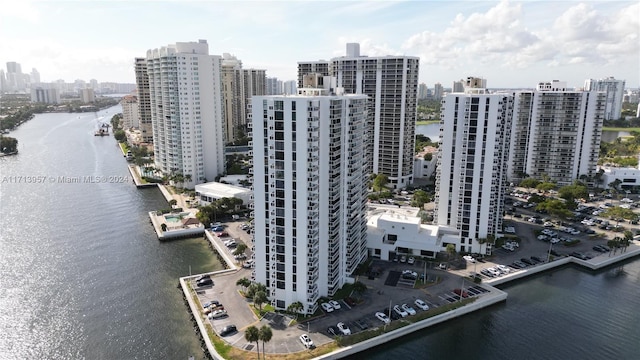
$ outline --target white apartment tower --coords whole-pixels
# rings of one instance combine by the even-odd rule
[[[464,252],[491,253],[491,244],[482,245],[477,239],[486,239],[502,230],[502,224],[504,197],[507,181],[507,165],[510,141],[509,133],[511,128],[513,97],[509,94],[488,94],[485,88],[478,86],[481,82],[465,86],[465,93],[450,93],[442,100],[440,137],[441,143],[438,159],[436,182],[435,214],[434,222],[439,225],[457,228],[460,232],[460,241],[455,250]]]
[[[224,171],[223,111],[221,85],[221,56],[208,55],[208,43],[204,39],[197,42],[180,42],[156,49],[148,50],[146,59],[150,93],[150,103],[153,135],[155,167],[167,175],[181,175],[185,177],[184,185],[191,189],[197,184],[212,180]]]
[[[135,58],[135,71],[137,88],[139,128],[142,136],[142,141],[151,144],[153,141],[153,135],[151,111],[151,103],[148,72],[147,69],[147,62],[146,58]]]
[[[528,176],[540,179],[546,176],[560,186],[572,184],[575,180],[586,177],[586,181],[595,175],[599,153],[606,97],[605,92],[567,90],[566,83],[555,80],[551,82],[542,82],[538,84],[535,91],[521,91],[515,93],[514,118],[509,166],[509,180],[515,183]]]
[[[122,118],[123,128],[127,129],[134,128],[138,128],[140,124],[139,115],[139,105],[137,97],[132,95],[128,95],[123,97],[120,103],[122,107]]]
[[[299,89],[299,95],[285,96],[256,96],[251,99],[252,117],[255,230],[255,280],[267,286],[269,299],[276,308],[282,310],[297,300],[303,304],[305,313],[311,314],[316,311],[320,297],[331,296],[344,285],[347,279],[367,256],[366,237],[367,174],[364,159],[366,148],[364,138],[366,119],[366,95],[338,95],[319,88]]]
[[[594,79],[589,79],[585,81],[584,90],[587,91],[603,91],[606,95],[606,103],[604,113],[604,120],[615,120],[620,119],[624,94],[625,80],[617,80],[613,77],[608,77],[608,78],[596,80]]]
[[[275,77],[267,77],[266,80],[266,91],[265,95],[282,95],[283,93],[283,82],[277,78]]]
[[[347,52],[349,56],[334,58],[330,68],[332,75],[337,78],[337,86],[343,88],[345,93],[369,95],[369,113],[367,139],[370,147],[368,163],[373,174],[386,174],[393,189],[403,188],[413,183],[413,159],[414,155],[419,61],[418,57],[400,56],[367,57],[359,54],[359,47],[355,48],[352,44],[347,44]]]

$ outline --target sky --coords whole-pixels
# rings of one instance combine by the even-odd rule
[[[211,55],[233,54],[242,61],[244,68],[267,69],[267,75],[284,81],[296,79],[297,62],[319,60],[345,55],[346,42],[359,42],[362,54],[370,56],[395,55],[419,56],[420,60],[420,81],[432,88],[436,82],[450,88],[453,81],[472,76],[486,78],[489,88],[533,88],[539,81],[566,80],[568,87],[582,87],[585,79],[612,77],[626,80],[626,88],[638,88],[640,81],[640,1],[322,1],[167,1],[19,0],[3,5],[0,14],[0,67],[6,71],[6,61],[21,63],[23,74],[37,68],[43,83],[62,79],[70,83],[79,78],[87,81],[135,83],[133,58],[145,56],[147,50],[178,42],[207,40]]]

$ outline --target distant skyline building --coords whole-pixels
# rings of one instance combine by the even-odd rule
[[[283,93],[283,82],[277,78],[275,77],[267,77],[266,80],[266,94],[264,95],[282,95]]]
[[[444,97],[441,109],[442,122],[440,135],[441,141],[437,168],[434,224],[455,228],[460,231],[460,242],[456,246],[456,251],[462,252],[491,253],[491,244],[482,245],[478,240],[493,236],[502,231],[504,195],[507,184],[507,163],[509,158],[510,136],[506,135],[511,131],[513,97],[509,94],[489,94],[481,81],[469,81],[463,93],[450,93]]]
[[[7,83],[5,73],[6,72],[2,69],[0,69],[0,93],[1,93],[7,90]]]
[[[136,96],[128,95],[123,97],[120,103],[122,107],[122,114],[123,128],[127,129],[134,128],[139,128],[140,123],[139,112],[138,100]]]
[[[604,114],[604,120],[616,120],[621,118],[622,105],[625,91],[625,80],[617,80],[613,77],[608,77],[608,78],[596,80],[594,79],[586,79],[584,87],[584,91],[603,91],[606,95],[606,102]]]
[[[25,90],[25,82],[24,75],[22,72],[21,65],[16,62],[7,62],[6,65],[7,69],[6,78],[6,83],[7,87],[6,91],[17,92]]]
[[[146,58],[135,58],[134,64],[137,89],[139,127],[143,142],[150,144],[153,142],[153,130],[152,125],[151,104],[149,82],[147,67],[147,62]]]
[[[147,51],[147,71],[149,80],[151,117],[152,121],[155,167],[166,175],[183,175],[185,187],[192,188],[197,184],[213,180],[225,171],[221,67],[221,56],[210,55],[206,39],[196,42],[179,42]]]
[[[95,94],[93,89],[89,88],[81,88],[83,89],[78,89],[78,95],[80,99],[81,102],[86,104],[89,103],[95,102]]]
[[[435,100],[441,100],[444,94],[444,89],[441,83],[435,83],[434,86],[434,96],[433,96]]]
[[[454,81],[452,87],[452,92],[455,93],[460,93],[464,92],[464,86],[465,84],[463,80],[459,80],[461,81]]]
[[[294,80],[284,81],[283,86],[284,94],[288,95],[297,94],[297,82]]]
[[[31,90],[31,102],[34,103],[57,104],[61,103],[60,96],[60,92],[55,88],[50,88],[39,86],[32,86],[30,92]]]
[[[428,88],[426,84],[424,83],[420,83],[418,89],[418,99],[421,100],[427,99],[428,93]]]
[[[343,88],[346,94],[363,94],[369,96],[369,106],[367,140],[370,151],[367,159],[372,173],[386,175],[389,180],[389,185],[394,189],[404,188],[413,182],[413,163],[416,125],[419,58],[407,56],[390,56],[370,57],[360,55],[355,44],[347,44],[347,51],[350,55],[331,59],[331,75],[337,77],[337,88]]]
[[[367,98],[363,95],[342,95],[318,88],[299,89],[300,95],[278,96],[256,96],[251,99],[252,118],[255,231],[255,281],[266,285],[271,303],[277,310],[284,310],[291,304],[298,301],[302,304],[304,313],[311,314],[316,312],[319,298],[332,296],[345,284],[361,262],[366,260],[368,175],[364,158],[367,150],[365,141]]]
[[[41,81],[40,77],[40,73],[34,68],[33,67],[30,76],[30,84],[33,85],[39,84]]]
[[[298,62],[298,71],[297,88],[303,88],[303,81],[304,75],[313,74],[319,74],[322,76],[329,76],[330,74],[329,65],[330,67],[330,61],[320,60],[318,61],[310,61]]]
[[[534,91],[515,91],[514,116],[509,166],[509,180],[515,183],[528,176],[539,179],[546,177],[559,186],[571,185],[574,181],[583,178],[588,181],[592,181],[595,174],[599,153],[606,100],[605,92],[574,90],[569,90],[565,82],[555,81],[539,83]]]

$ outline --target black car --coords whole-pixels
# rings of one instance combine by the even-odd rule
[[[214,284],[212,279],[210,278],[205,278],[198,281],[197,280],[196,285],[199,287],[205,286],[212,285]]]
[[[599,245],[595,245],[594,247],[593,245],[593,250],[595,250],[595,251],[603,253],[607,251],[605,250]]]
[[[329,326],[327,330],[327,333],[332,336],[336,336],[341,334],[337,326],[333,326]]]
[[[553,248],[550,252],[551,255],[558,256],[562,256],[561,253],[560,253],[554,249]]]
[[[536,263],[531,260],[527,258],[521,258],[520,261],[528,265],[536,265],[534,264]]]
[[[539,257],[535,256],[531,256],[531,258],[532,260],[538,262],[538,263],[542,263],[545,261]]]
[[[581,253],[577,252],[572,252],[570,255],[570,256],[575,257],[582,260],[587,260],[588,258],[587,256]]]
[[[237,332],[237,329],[235,325],[227,325],[229,326],[225,326],[220,332],[219,335],[222,336],[226,336],[231,334]]]
[[[204,279],[210,279],[210,275],[206,274],[208,275],[201,275],[196,278],[195,281],[198,282]]]

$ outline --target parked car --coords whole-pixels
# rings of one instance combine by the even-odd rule
[[[215,235],[220,238],[227,237],[230,235],[228,233],[223,231],[218,231],[220,232],[215,232]]]
[[[322,303],[321,306],[324,311],[328,313],[335,311],[332,305],[328,303]]]
[[[217,306],[221,304],[220,303],[218,300],[212,300],[203,304],[203,308],[207,308],[213,305]]]
[[[225,229],[221,226],[215,226],[210,229],[214,232],[223,232],[224,230]]]
[[[334,300],[331,300],[327,302],[336,310],[340,309],[341,307],[341,306],[338,301]]]
[[[502,273],[506,274],[510,272],[509,266],[508,268],[507,266],[500,264],[499,264],[495,266],[496,269]]]
[[[219,334],[221,336],[226,336],[231,334],[237,332],[237,327],[234,325],[229,325],[222,328],[222,329]]]
[[[214,284],[213,280],[209,278],[205,278],[201,280],[196,282],[197,287],[200,287],[212,285]]]
[[[327,332],[328,334],[334,336],[339,335],[340,331],[337,327],[332,325],[328,327]]]
[[[228,316],[227,311],[223,309],[219,309],[221,310],[216,310],[210,313],[208,316],[209,319],[215,319],[222,318]]]
[[[410,306],[406,304],[402,304],[401,307],[404,311],[405,311],[410,315],[415,315],[416,313],[415,309],[414,309]]]
[[[542,258],[535,256],[531,256],[531,259],[536,262],[541,263],[545,262]]]
[[[524,268],[527,267],[527,264],[526,264],[521,261],[514,261],[513,264],[520,268]]]
[[[465,255],[464,257],[463,255],[463,259],[469,262],[473,263],[477,262],[476,261],[473,257],[469,255]]]
[[[428,310],[429,308],[428,304],[422,300],[420,299],[416,299],[414,302],[415,305],[422,310]]]
[[[310,349],[314,348],[315,346],[313,342],[310,337],[306,334],[302,334],[299,338],[301,342],[305,348]]]
[[[381,312],[376,312],[375,315],[376,318],[381,321],[385,323],[385,324],[389,324],[391,321],[387,315]]]
[[[469,296],[468,292],[462,289],[458,288],[457,288],[452,291],[457,295],[462,296],[464,298],[470,297]]]
[[[226,240],[224,243],[224,245],[228,247],[232,247],[237,246],[237,243],[235,239],[229,239],[231,240]]]
[[[413,265],[415,262],[415,258],[413,257],[409,257],[407,261],[407,262],[409,265]]]
[[[343,299],[346,304],[352,307],[357,305],[357,304],[356,300],[350,297],[347,297]]]
[[[401,275],[403,279],[407,279],[416,280],[418,275],[417,272],[409,270],[404,270]]]
[[[535,263],[531,260],[527,258],[521,258],[520,261],[528,265],[535,265]]]
[[[210,278],[210,275],[206,274],[207,275],[201,275],[195,278],[196,283],[197,282],[207,278]]]
[[[246,261],[243,265],[243,268],[252,268],[254,263],[254,260],[250,260]]]
[[[337,325],[337,327],[343,335],[351,335],[351,331],[349,327],[345,324],[343,322],[339,322]]]
[[[239,254],[234,256],[235,260],[243,260],[247,258],[247,255],[243,253],[241,254]]]
[[[405,263],[407,261],[407,257],[404,255],[402,255],[400,259],[401,264],[402,263]]]
[[[402,317],[404,317],[408,316],[408,313],[404,310],[398,305],[395,305],[393,308],[394,312],[395,312]]]

